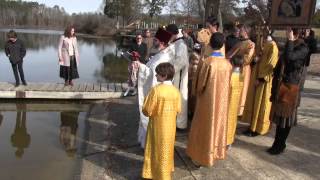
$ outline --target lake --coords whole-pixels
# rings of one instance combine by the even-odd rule
[[[109,81],[125,82],[127,77],[127,61],[119,57],[120,51],[117,47],[117,43],[113,39],[101,38],[90,38],[83,36],[77,36],[80,56],[80,61],[78,69],[80,78],[74,82],[88,82],[92,83],[97,82],[111,82]],[[59,76],[58,53],[57,49],[60,36],[63,33],[59,31],[50,31],[40,30],[36,31],[28,30],[17,30],[18,38],[22,40],[26,46],[27,52],[23,65],[24,67],[24,72],[27,82],[64,82]],[[0,34],[0,81],[15,82],[10,63],[4,52],[4,46],[6,39],[6,35],[7,29],[1,29]]]
[[[56,179],[63,180],[78,179],[81,167],[81,152],[84,146],[83,142],[88,131],[87,114],[90,108],[89,102],[75,101],[76,102],[66,101],[24,100],[8,100],[0,99],[0,179],[20,180],[21,179],[41,179],[52,180]],[[127,78],[127,61],[119,57],[120,51],[115,40],[103,38],[90,38],[83,36],[79,36],[78,41],[80,56],[80,64],[78,68],[80,78],[74,82],[125,82]],[[28,52],[23,63],[25,75],[27,82],[57,82],[64,83],[64,80],[59,78],[59,72],[57,48],[59,39],[62,32],[57,31],[35,30],[17,30],[18,36],[24,43]],[[0,30],[0,81],[13,83],[15,82],[10,62],[4,52],[7,28]]]

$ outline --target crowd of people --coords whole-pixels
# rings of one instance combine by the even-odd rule
[[[216,18],[208,17],[205,28],[201,29],[194,38],[184,28],[180,37],[178,27],[173,23],[157,30],[153,39],[153,46],[140,45],[144,50],[137,48],[132,49],[133,61],[136,66],[136,74],[140,119],[138,133],[138,140],[145,153],[142,177],[148,179],[170,179],[174,168],[174,145],[176,132],[188,132],[188,137],[186,153],[197,167],[202,166],[212,167],[216,160],[221,160],[226,158],[228,150],[235,141],[235,134],[238,120],[248,123],[248,129],[242,133],[249,137],[253,137],[267,134],[271,128],[271,123],[276,124],[276,132],[274,142],[267,152],[272,155],[282,154],[286,147],[286,140],[292,127],[297,124],[297,111],[300,101],[300,94],[303,87],[307,67],[310,63],[310,55],[316,51],[317,43],[312,30],[306,29],[288,28],[286,32],[287,41],[283,51],[279,51],[278,45],[272,35],[272,31],[265,25],[259,29],[242,24],[235,25],[226,35],[219,32],[219,24]],[[137,35],[137,44],[140,44],[140,35]],[[135,54],[143,52],[137,59]],[[149,53],[152,47],[155,53]]]
[[[135,43],[131,47],[129,54],[131,60],[128,65],[129,75],[129,87],[123,96],[138,94],[138,102],[140,117],[138,133],[138,141],[145,152],[142,177],[149,179],[171,179],[171,174],[174,169],[174,146],[176,132],[188,132],[188,139],[186,153],[196,166],[213,166],[216,160],[221,160],[226,158],[228,150],[235,141],[235,134],[238,120],[248,123],[248,129],[243,133],[249,137],[264,135],[270,131],[271,122],[276,124],[276,132],[274,142],[267,152],[273,155],[281,154],[286,149],[286,140],[292,127],[297,124],[297,108],[300,103],[300,94],[303,89],[306,74],[306,70],[310,63],[310,56],[317,51],[317,44],[314,33],[311,29],[288,28],[286,32],[286,45],[281,54],[276,42],[267,26],[259,27],[260,31],[244,24],[239,24],[232,27],[227,34],[218,32],[220,25],[215,17],[209,17],[206,22],[206,27],[197,32],[196,36],[187,29],[180,31],[176,24],[170,24],[165,27],[159,28],[152,37],[150,30],[146,30],[144,38],[141,34],[137,34]],[[59,40],[58,54],[60,67],[60,77],[64,79],[66,86],[73,85],[73,79],[79,78],[77,67],[79,63],[79,55],[74,27],[69,26]],[[20,86],[20,78],[23,85],[27,85],[24,77],[22,65],[26,50],[21,40],[17,39],[17,34],[11,30],[8,34],[8,40],[5,46],[5,52],[11,62],[16,82],[16,86]]]

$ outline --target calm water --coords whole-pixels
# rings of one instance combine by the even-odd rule
[[[2,120],[0,123],[0,168],[0,179],[16,180],[25,179],[49,179],[73,179],[79,171],[80,159],[77,157],[80,152],[81,142],[79,139],[83,139],[84,129],[85,112],[20,112],[1,112]]]
[[[111,39],[95,38],[87,38],[79,36],[78,38],[78,42],[80,57],[80,63],[78,69],[80,77],[76,82],[108,82],[110,81],[125,82],[127,74],[127,62],[117,56],[118,52],[117,46],[115,41]],[[59,39],[62,32],[56,31],[44,31],[18,30],[18,38],[24,41],[28,53],[24,59],[24,71],[27,82],[62,82],[63,80],[59,78],[58,54],[57,49]],[[6,33],[8,30],[1,29],[0,32],[0,81],[15,82],[10,63],[4,52],[4,46],[6,39]]]
[[[0,98],[0,180],[31,180],[42,179],[49,180],[53,179],[66,180],[74,179],[78,177],[81,164],[81,147],[83,147],[83,139],[88,130],[86,119],[88,104],[82,104],[71,102],[61,104],[56,102],[43,102],[42,100],[40,105],[35,102],[23,102],[15,101],[5,102]],[[80,65],[78,69],[80,77],[76,82],[125,82],[127,75],[127,62],[117,56],[118,50],[115,41],[108,39],[102,39],[78,37],[78,41],[80,54]],[[27,82],[64,82],[58,77],[59,70],[57,52],[57,48],[59,37],[62,32],[52,31],[43,31],[23,30],[18,32],[18,38],[23,40],[27,49],[27,54],[24,60],[24,70]],[[6,38],[6,30],[0,30],[0,81],[11,82],[15,81],[9,61],[5,55],[3,49]]]

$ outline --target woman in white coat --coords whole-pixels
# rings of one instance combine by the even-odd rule
[[[77,39],[75,35],[75,28],[72,26],[68,26],[65,30],[64,35],[61,36],[59,43],[58,51],[60,68],[60,77],[64,79],[65,81],[65,86],[69,85],[73,86],[73,79],[75,79],[79,78],[79,76],[77,68],[79,64],[79,54],[78,50]]]

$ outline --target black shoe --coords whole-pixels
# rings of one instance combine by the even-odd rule
[[[25,86],[27,86],[26,80],[25,82],[24,80],[22,84]]]
[[[15,87],[18,87],[20,84],[21,83],[17,83],[16,82]]]
[[[257,132],[254,132],[249,129],[245,131],[242,133],[246,136],[251,137],[255,137],[259,135]]]
[[[179,128],[176,128],[176,132],[182,133],[186,133],[187,132],[187,128],[183,129]]]
[[[282,146],[281,147],[279,146],[272,146],[271,148],[267,149],[267,152],[271,155],[278,155],[284,152],[284,151],[286,147],[286,145]]]

